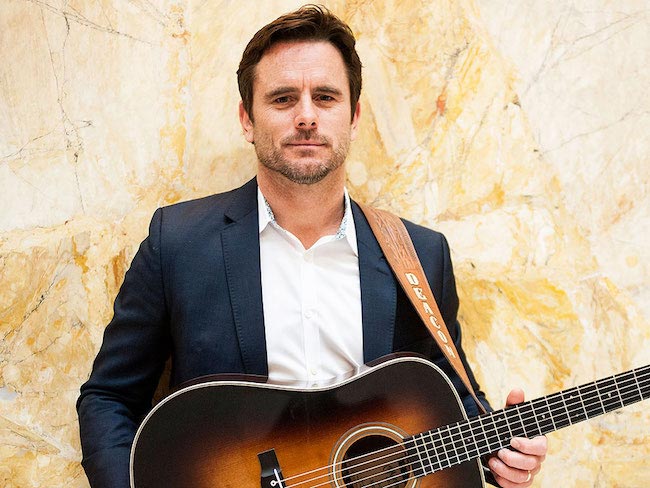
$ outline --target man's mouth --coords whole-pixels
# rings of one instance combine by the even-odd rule
[[[292,137],[287,137],[283,142],[287,146],[297,148],[306,148],[304,149],[326,146],[330,143],[326,137],[315,134],[309,134],[309,136],[306,134],[301,134],[299,135],[295,135]]]

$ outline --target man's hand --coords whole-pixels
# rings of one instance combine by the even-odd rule
[[[503,488],[523,488],[531,486],[534,478],[540,470],[547,453],[547,440],[545,436],[539,436],[532,439],[517,437],[512,439],[510,444],[512,449],[502,449],[488,459],[488,465],[497,482]],[[524,401],[524,392],[519,389],[513,389],[506,399],[506,408]]]

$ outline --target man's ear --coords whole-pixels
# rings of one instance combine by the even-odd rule
[[[355,140],[356,138],[358,126],[359,121],[361,113],[361,106],[359,102],[357,102],[355,111],[352,118],[351,127],[351,140]]]
[[[254,136],[253,123],[247,112],[244,107],[243,101],[239,101],[239,115],[240,123],[242,127],[244,136],[249,143],[254,143]]]

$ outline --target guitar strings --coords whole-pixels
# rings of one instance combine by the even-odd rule
[[[354,472],[357,475],[388,466],[398,461],[408,461],[404,464],[400,464],[399,468],[422,469],[422,476],[477,457],[481,456],[481,445],[476,439],[474,430],[477,425],[487,443],[485,453],[493,452],[491,438],[494,431],[497,444],[494,450],[504,446],[513,436],[526,435],[526,431],[513,433],[507,417],[516,413],[521,420],[522,428],[525,420],[535,419],[540,432],[530,437],[542,434],[534,409],[534,403],[546,402],[551,418],[563,410],[569,423],[558,428],[553,421],[553,431],[573,424],[569,408],[582,408],[586,416],[577,421],[581,421],[607,412],[600,393],[596,390],[596,396],[584,402],[580,390],[596,386],[600,383],[613,382],[608,387],[613,388],[618,395],[621,405],[610,410],[612,411],[625,406],[625,400],[637,398],[644,401],[650,393],[650,365],[642,368],[577,387],[561,392],[512,406],[508,409],[486,414],[420,434],[420,441],[425,436],[431,437],[431,441],[424,441],[421,447],[417,445],[416,436],[408,438],[403,442],[407,453],[410,449],[406,444],[412,441],[415,452],[380,464],[373,464],[378,461],[402,454],[406,451],[393,452],[377,457],[378,453],[399,448],[400,444],[390,446],[283,479],[283,483],[325,470],[324,474],[289,485],[283,486],[293,488],[329,477],[331,469],[337,468],[351,470],[373,463],[370,467]],[[432,435],[437,432],[439,437],[440,446],[447,459],[445,463],[437,454],[433,456],[439,467],[434,469],[428,446],[437,447]],[[510,437],[506,436],[502,442],[499,434],[499,428],[493,419],[499,415],[503,415]],[[574,405],[568,405],[564,396],[568,393],[577,393],[580,401]],[[382,483],[399,477],[397,482],[384,488],[406,482],[402,472],[391,477],[381,479]],[[477,447],[468,451],[463,434],[468,434]],[[486,430],[482,422],[486,418],[491,419],[494,428]],[[449,456],[445,446],[449,440],[456,457]],[[456,445],[460,440],[465,451],[464,455],[459,452]],[[355,481],[356,484],[372,479],[376,474]],[[309,486],[315,488],[328,485],[330,481]],[[522,416],[521,409],[531,405],[531,409]],[[343,465],[364,459],[368,460],[343,467]],[[590,414],[586,409],[596,407],[596,413]],[[420,447],[425,449],[425,457],[420,456]],[[468,432],[463,432],[463,427],[469,427]],[[374,485],[370,484],[358,488],[366,488]],[[425,464],[428,459],[429,473]],[[451,432],[454,428],[458,429],[457,433]],[[454,435],[461,436],[454,441]]]
[[[446,467],[450,466],[459,463],[477,456],[473,456],[469,453],[466,446],[463,438],[459,439],[463,441],[463,445],[465,448],[467,459],[462,459],[456,448],[455,443],[453,439],[453,434],[451,434],[451,430],[455,425],[447,426],[447,430],[450,432],[449,436],[440,435],[440,440],[444,442],[447,439],[452,440],[452,445],[454,445],[454,450],[456,453],[456,457],[452,459],[448,455],[447,458],[448,462],[448,466],[443,466]],[[373,456],[378,452],[380,452],[381,450],[362,455],[355,458],[350,458],[339,463],[341,464],[348,463],[355,460]],[[568,413],[567,406],[564,398],[559,397],[555,399],[560,401],[553,402],[556,409],[556,414],[558,408],[557,403],[561,403],[559,410],[563,409]],[[303,473],[299,475],[290,478],[286,478],[286,480],[294,479],[300,477],[305,476],[308,474],[322,470],[328,470],[331,466],[327,466],[325,467],[316,469],[311,471],[307,473]],[[626,385],[626,388],[633,391],[636,390],[641,394],[641,397],[645,394],[640,391],[641,385],[640,383],[637,388],[635,384],[630,385]],[[328,473],[324,474],[315,478],[298,483],[292,486],[297,486],[301,484],[304,484],[308,482],[318,480],[316,479],[321,479],[328,476]],[[366,462],[360,463],[355,466],[349,466],[348,469],[357,467],[370,462],[376,461],[381,458],[371,457],[373,458]],[[591,405],[585,404],[583,402],[583,406],[590,406],[597,405],[599,401],[603,405],[601,400],[599,397],[598,401],[594,400]],[[477,418],[475,418],[470,421],[465,421],[466,424],[476,423]],[[412,466],[416,465],[418,461],[416,459],[415,461],[405,466]],[[621,390],[625,394],[624,390],[619,389],[617,384],[613,386],[616,386],[620,397]],[[420,459],[420,463],[422,466],[424,474],[426,474],[426,471],[424,465]],[[524,404],[520,404],[515,406],[518,411],[520,405],[526,405]],[[498,433],[498,429],[495,423],[495,429],[492,429]],[[476,454],[478,455],[480,453],[480,449],[476,449]],[[393,448],[396,446],[389,446],[389,448],[381,449],[384,450]],[[381,467],[381,465],[377,466],[374,466],[370,469],[376,469],[377,467]],[[486,435],[483,427],[481,423],[481,428],[483,431],[484,435]],[[405,458],[409,457],[415,457],[415,455],[411,454]],[[408,441],[413,440],[415,442],[414,437],[407,440]],[[438,469],[434,469],[432,472],[442,469],[442,467]],[[417,448],[417,443],[415,445],[416,449],[416,454],[418,453]],[[574,390],[572,389],[567,391],[563,393],[565,393]],[[509,433],[511,434],[510,428],[508,424]],[[647,388],[645,387],[649,386],[644,384],[643,388]],[[429,443],[425,441],[425,447]],[[602,380],[599,382],[609,381],[607,380]],[[551,407],[548,401],[545,403],[549,404],[549,408]],[[500,443],[495,449],[501,446]],[[326,483],[315,486],[322,486]],[[612,376],[611,380],[616,380]],[[641,382],[645,381],[641,377]],[[534,412],[532,416],[533,418],[535,417]],[[517,412],[520,416],[523,419],[520,414],[520,412]],[[461,432],[459,429],[458,433],[460,434]],[[432,441],[431,445],[433,446],[434,444]],[[384,466],[388,466],[387,462]],[[590,385],[582,385],[585,386],[592,386]],[[499,411],[501,412],[496,413],[503,413],[503,411]],[[438,429],[439,432],[443,429]],[[531,417],[529,414],[527,418]],[[390,462],[392,463],[395,461],[393,460]],[[577,387],[578,389],[583,387]],[[457,424],[456,427],[460,427]],[[555,427],[553,430],[557,430]],[[490,445],[488,442],[488,448]],[[491,452],[490,450],[485,452]],[[390,454],[394,456],[394,453]],[[430,461],[430,456],[426,456],[429,457],[429,460]],[[438,461],[442,465],[441,461]],[[431,466],[432,468],[432,463],[430,462]],[[368,471],[366,470],[362,471],[359,472]],[[621,397],[621,402],[623,401]],[[470,432],[472,429],[470,427]],[[636,396],[636,393],[633,395]],[[538,400],[545,399],[543,398]],[[639,398],[640,401],[642,398]],[[570,416],[567,417],[570,419]],[[616,407],[619,408],[621,407]],[[510,413],[512,412],[507,412]],[[600,412],[603,413],[605,412]],[[507,418],[506,421],[507,423]],[[427,434],[429,433],[424,433]],[[487,441],[487,436],[486,439]],[[497,439],[498,441],[498,436]]]
[[[365,453],[358,456],[352,457],[339,462],[334,463],[289,477],[282,479],[286,481],[309,475],[317,472],[326,470],[327,472],[323,474],[307,480],[290,485],[292,487],[296,487],[312,481],[324,478],[329,478],[330,473],[330,469],[339,467],[342,469],[355,469],[360,467],[380,460],[384,460],[392,456],[404,454],[402,449],[398,453],[393,452],[377,457],[376,454],[397,448],[400,448],[401,444],[395,444],[369,453]],[[400,457],[377,466],[374,466],[358,472],[361,473],[379,467],[384,467],[397,460],[404,459]],[[364,458],[370,458],[365,461],[349,466],[344,467],[343,464],[362,459]],[[315,488],[326,485],[330,482],[327,482],[315,485],[310,485],[310,488]],[[288,488],[288,484],[285,488]]]
[[[634,380],[636,384],[628,385],[627,384],[625,388],[632,391],[636,390],[641,396],[637,401],[643,400],[645,395],[650,394],[650,385],[643,384],[643,386],[640,385],[645,380],[641,380],[640,384],[637,380],[638,378]],[[387,488],[399,485],[408,481],[403,479],[404,475],[401,473],[390,477],[381,479],[382,487]],[[457,456],[455,461],[450,463],[449,466],[460,463],[476,457],[478,457],[470,455],[466,448],[466,452],[468,455],[467,459],[462,459],[456,450]],[[374,476],[374,475],[356,481],[357,484],[361,481],[370,481]],[[426,474],[426,470],[424,465],[420,459],[420,464],[422,468],[423,472],[422,476]],[[370,484],[364,485],[359,486],[359,488],[367,488],[375,485],[371,482]],[[395,482],[389,485],[382,485],[386,482],[391,480],[396,480]],[[414,467],[418,462],[417,460],[410,464],[405,466]],[[625,395],[624,389],[618,388],[619,398],[622,391]],[[443,469],[441,468],[432,470],[430,474],[434,472]],[[636,392],[633,397],[631,396],[630,398],[637,398]],[[323,486],[328,483],[326,483],[317,485],[315,486]],[[644,393],[640,390],[648,388]],[[622,396],[620,401],[623,402]],[[574,391],[572,389],[566,391]],[[562,405],[566,409],[566,405]],[[481,451],[477,450],[477,454]],[[591,386],[589,385],[582,385],[585,386]],[[410,457],[414,457],[411,454]],[[580,386],[576,388],[581,388]],[[623,406],[625,405],[621,405],[621,407]],[[595,403],[597,402],[592,402]],[[515,407],[517,406],[512,406]],[[454,449],[455,451],[455,446]],[[372,467],[375,468],[377,467]]]
[[[601,396],[588,398],[586,402],[580,396],[580,402],[573,405],[567,405],[566,398],[562,395],[556,394],[549,397],[545,397],[513,406],[509,409],[483,415],[464,422],[460,422],[425,433],[419,434],[421,438],[427,435],[433,440],[432,435],[437,432],[447,431],[447,435],[440,435],[440,440],[443,448],[446,441],[450,440],[456,455],[451,457],[443,450],[447,458],[447,463],[438,456],[435,460],[439,465],[437,469],[433,469],[433,462],[430,462],[431,472],[436,471],[473,458],[480,456],[484,447],[483,453],[488,453],[508,444],[511,438],[517,436],[533,437],[544,433],[539,425],[538,416],[534,409],[543,402],[551,415],[553,428],[545,431],[550,432],[577,423],[571,414],[580,413],[575,411],[581,407],[585,413],[585,418],[579,418],[578,422],[607,412]],[[611,411],[625,406],[622,394],[628,399],[640,400],[647,399],[650,394],[650,374],[645,373],[634,378],[618,379],[620,385],[614,385],[618,394],[620,402]],[[520,416],[522,429],[513,431],[507,417],[516,415]],[[523,423],[532,419],[537,423],[538,431],[526,433]],[[557,426],[552,419],[559,412],[566,416],[568,424]],[[585,385],[566,391],[581,394],[580,390],[595,385],[597,381],[590,385]],[[486,443],[476,441],[476,429],[483,435]],[[483,423],[484,418],[492,420],[492,428],[486,429]],[[469,449],[465,441],[468,437],[473,440],[476,447]],[[506,424],[499,427],[495,421],[498,416],[502,416]],[[503,437],[503,443],[501,443],[499,434],[505,427],[509,430]],[[435,447],[437,441],[429,443],[425,441],[424,445]],[[466,453],[461,453],[457,448],[460,442]],[[530,411],[521,411],[530,406]],[[592,410],[589,415],[587,409]],[[650,367],[645,367],[646,372]]]
[[[451,465],[456,464],[462,462],[461,457],[458,453],[458,451],[456,451],[456,459],[449,464]],[[396,477],[401,479],[396,483],[398,484],[403,482],[402,477],[403,479],[403,475],[396,475],[398,476]],[[424,464],[422,463],[422,459],[420,459],[420,462],[423,468],[423,474],[426,474],[426,472]],[[466,454],[468,455],[468,459],[470,459],[476,456],[469,455],[469,452],[466,448]],[[415,460],[410,466],[414,466],[419,461]],[[385,478],[385,479],[381,481],[383,482],[387,481],[392,478]],[[411,454],[406,458],[410,457],[414,458],[415,456]],[[634,390],[634,385],[628,387]],[[378,467],[373,465],[372,469],[376,469]],[[306,480],[306,481],[301,484],[303,484],[312,480]],[[347,462],[351,460],[349,459],[345,461],[343,462]],[[371,455],[374,453],[370,453],[366,455]],[[437,471],[435,468],[432,472]],[[374,461],[378,460],[375,457]],[[323,486],[323,484],[319,485],[316,486]],[[479,451],[481,450],[477,450],[477,455]],[[448,438],[453,439],[451,436]],[[318,478],[322,478],[324,476],[322,476]],[[417,444],[415,446],[417,449]],[[415,440],[413,439],[408,439],[411,440]],[[363,478],[362,480],[359,481],[363,481]],[[393,462],[395,461],[390,461]],[[369,470],[364,470],[367,471]],[[365,471],[360,471],[363,472]],[[328,483],[323,483],[326,484]]]

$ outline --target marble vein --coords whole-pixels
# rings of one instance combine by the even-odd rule
[[[58,8],[50,4],[43,0],[23,0],[25,1],[39,6],[53,14],[63,17],[68,25],[71,21],[81,26],[101,32],[126,38],[138,42],[150,45],[155,44],[152,42],[135,36],[112,28],[112,27],[99,24],[89,19],[72,7],[69,7],[65,1],[65,8]]]

